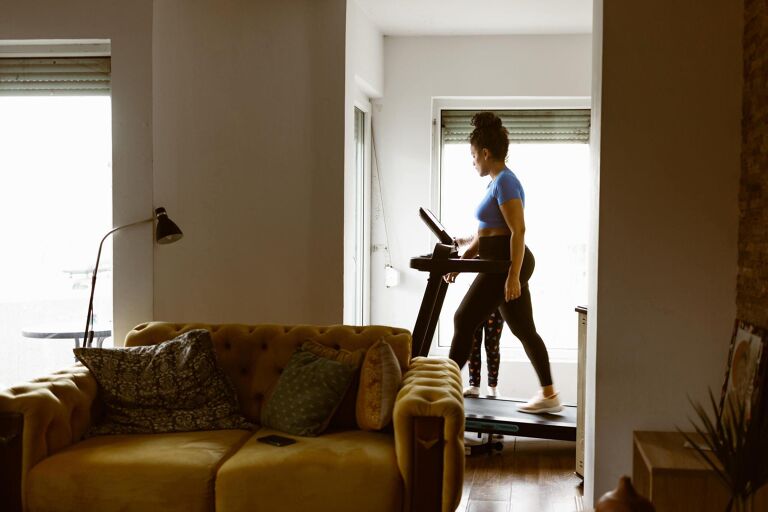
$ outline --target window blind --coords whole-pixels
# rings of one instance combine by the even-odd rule
[[[6,96],[17,95],[109,95],[111,88],[111,61],[109,57],[67,57],[65,58],[0,58],[0,95]]]
[[[494,111],[501,119],[503,125],[509,132],[510,143],[589,143],[590,123],[590,109],[570,109],[568,110],[516,110]],[[469,110],[443,110],[441,116],[442,137],[444,144],[459,143],[467,143],[471,132],[474,128],[471,124],[472,116],[479,111]]]

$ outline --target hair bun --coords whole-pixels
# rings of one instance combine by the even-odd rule
[[[485,112],[481,112],[476,114],[472,116],[471,124],[477,128],[502,128],[502,121],[497,115],[492,112],[487,111]]]

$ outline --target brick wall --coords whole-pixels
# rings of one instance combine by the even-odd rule
[[[745,0],[743,117],[742,124],[742,165],[739,201],[740,207],[738,277],[737,284],[737,306],[739,318],[764,327],[768,327],[768,0]]]

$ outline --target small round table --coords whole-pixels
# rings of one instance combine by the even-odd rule
[[[42,339],[74,339],[76,348],[80,348],[80,341],[83,337],[83,330],[61,329],[54,329],[43,328],[39,329],[28,329],[22,331],[22,336],[29,338]],[[101,348],[104,340],[112,335],[111,329],[94,330],[93,336],[96,342],[96,347]]]

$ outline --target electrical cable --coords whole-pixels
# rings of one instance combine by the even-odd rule
[[[375,137],[373,126],[373,119],[371,119],[371,138],[377,185],[379,200],[381,207],[382,215],[382,219],[384,227],[385,243],[385,248],[384,246],[386,266],[391,267],[391,257],[389,247],[389,242],[387,225],[383,197],[383,190],[381,186],[381,182],[379,173],[380,169],[376,148]]]

